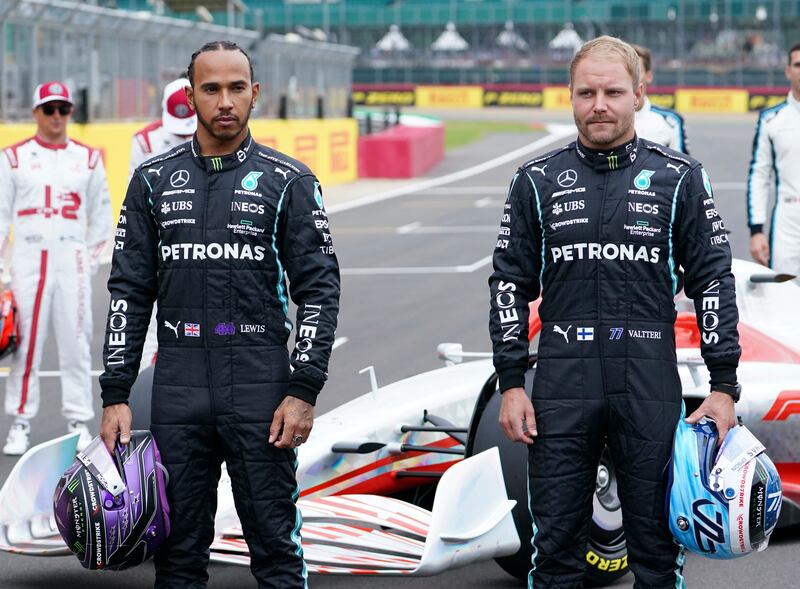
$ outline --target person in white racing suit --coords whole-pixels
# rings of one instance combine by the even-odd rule
[[[6,387],[5,412],[15,417],[2,452],[8,455],[22,455],[29,447],[30,421],[38,412],[40,400],[39,369],[45,339],[52,319],[57,340],[62,389],[62,412],[68,422],[68,431],[80,431],[79,449],[89,443],[92,437],[86,424],[94,415],[90,372],[91,362],[90,344],[92,331],[91,276],[96,269],[101,251],[112,233],[111,210],[104,166],[100,151],[68,138],[67,129],[74,105],[69,89],[61,82],[39,84],[34,93],[33,114],[38,128],[34,136],[4,149],[0,161],[0,243],[5,244],[13,224],[13,251],[11,257],[11,278],[20,320],[21,345],[15,354]]]
[[[185,92],[185,87],[189,85],[189,80],[185,78],[179,78],[167,84],[164,89],[162,101],[162,115],[160,119],[139,130],[133,137],[132,142],[129,169],[129,177],[133,175],[137,167],[145,161],[167,152],[174,147],[183,143],[190,141],[197,127],[197,118],[195,112],[189,104]]]
[[[132,141],[129,168],[129,181],[139,165],[146,161],[164,153],[181,144],[190,141],[197,127],[197,117],[186,96],[185,88],[191,84],[188,79],[182,77],[172,81],[165,86],[162,101],[162,117],[138,131],[133,137]],[[140,370],[144,370],[153,364],[157,350],[157,336],[156,309],[154,308],[144,345]]]
[[[648,48],[638,45],[632,45],[639,57],[640,68],[644,91],[644,97],[637,110],[635,118],[635,128],[638,136],[660,144],[688,155],[689,153],[684,120],[682,116],[673,110],[653,105],[647,96],[647,87],[653,83],[654,73],[652,69],[652,54]]]
[[[798,164],[800,160],[800,43],[796,43],[789,51],[785,74],[791,86],[786,101],[762,111],[759,117],[755,133],[747,186],[747,203],[748,223],[751,234],[750,252],[754,260],[779,272],[800,276],[800,168]],[[764,233],[768,200],[774,187],[775,193],[775,203],[772,213],[769,242]]]

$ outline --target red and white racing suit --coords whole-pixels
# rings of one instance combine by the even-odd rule
[[[35,137],[4,149],[0,161],[0,243],[5,244],[13,224],[12,285],[19,313],[21,342],[14,358],[6,388],[5,409],[7,414],[30,419],[37,414],[40,396],[38,373],[45,339],[52,319],[57,339],[63,398],[62,411],[67,420],[85,422],[94,416],[90,373],[91,363],[90,345],[92,328],[91,277],[105,243],[112,235],[111,210],[105,172],[100,152],[73,140],[61,145],[48,144]]]
[[[775,203],[771,216],[769,265],[773,270],[800,276],[800,165],[800,103],[790,91],[786,101],[762,111],[759,117],[753,142],[753,149],[747,185],[747,201],[748,223],[752,234],[761,233],[767,220],[768,203],[772,192],[776,192]]]
[[[143,128],[134,135],[132,140],[129,170],[129,177],[131,177],[138,166],[150,159],[168,151],[176,146],[191,140],[191,135],[187,136],[175,135],[165,130],[162,124],[161,119]]]
[[[129,170],[129,178],[132,177],[137,167],[148,160],[164,153],[176,146],[191,140],[191,136],[176,135],[167,131],[162,125],[163,121],[159,120],[143,128],[134,135],[132,140]],[[153,364],[157,351],[157,333],[156,308],[154,308],[148,330],[143,350],[140,370],[144,370]]]

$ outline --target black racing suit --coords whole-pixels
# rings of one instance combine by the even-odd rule
[[[675,587],[683,558],[668,529],[664,509],[667,465],[681,405],[681,384],[677,368],[673,325],[676,315],[673,298],[678,288],[678,269],[685,268],[685,291],[695,302],[702,341],[701,352],[711,375],[711,383],[735,383],[739,354],[734,280],[727,236],[714,204],[710,182],[698,161],[645,140],[636,140],[604,155],[575,143],[521,166],[512,181],[494,254],[494,272],[490,278],[491,298],[490,327],[500,391],[523,386],[528,360],[528,303],[543,294],[539,311],[542,325],[532,397],[539,434],[528,455],[530,507],[534,523],[533,586],[538,587],[581,587],[586,563],[586,546],[598,460],[607,443],[616,469],[630,565],[638,587]]]
[[[251,569],[261,588],[305,587],[306,570],[299,539],[300,515],[296,507],[296,452],[268,444],[268,429],[275,409],[288,394],[313,404],[324,383],[337,320],[340,279],[318,181],[304,164],[254,142],[249,135],[235,153],[221,157],[203,157],[195,140],[141,165],[132,177],[117,226],[115,248],[108,286],[111,300],[104,349],[105,372],[100,378],[104,406],[125,401],[136,377],[153,302],[158,300],[158,349],[152,396],[152,430],[169,473],[172,534],[156,555],[156,587],[206,587],[210,543],[213,539],[217,484],[223,459],[231,476],[236,506],[251,555]],[[291,330],[284,272],[290,282],[292,299],[298,306],[296,343],[290,357],[286,344]]]

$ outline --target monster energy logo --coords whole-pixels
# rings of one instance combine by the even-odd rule
[[[222,158],[220,157],[212,157],[210,159],[213,171],[221,171],[222,169]]]
[[[80,542],[76,541],[73,543],[73,547],[77,550],[75,551],[82,553],[84,552],[84,547]]]
[[[79,484],[79,479],[75,477],[69,484],[67,488],[70,493],[74,493]]]
[[[616,155],[608,155],[607,158],[609,169],[616,169],[618,166],[618,156]]]

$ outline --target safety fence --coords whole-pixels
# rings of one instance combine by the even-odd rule
[[[206,42],[223,39],[234,41],[249,52],[253,60],[256,79],[261,81],[263,98],[255,115],[274,117],[339,117],[347,115],[353,61],[358,53],[356,48],[298,39],[290,42],[278,34],[265,37],[255,31],[158,16],[150,12],[131,12],[60,0],[0,0],[0,120],[15,121],[30,119],[31,97],[36,84],[49,80],[61,80],[70,87],[77,99],[77,119],[87,121],[159,118],[161,110],[161,92],[165,83],[184,74],[193,52]]]
[[[566,86],[518,85],[425,86],[403,85],[373,85],[355,84],[353,88],[352,98],[355,105],[375,107],[395,107],[412,106],[442,109],[469,109],[498,106],[523,107],[533,107],[549,109],[570,109],[569,91]],[[788,89],[776,87],[754,88],[690,88],[654,87],[648,90],[648,96],[654,104],[684,112],[740,112],[755,111],[772,106],[786,99]]]

